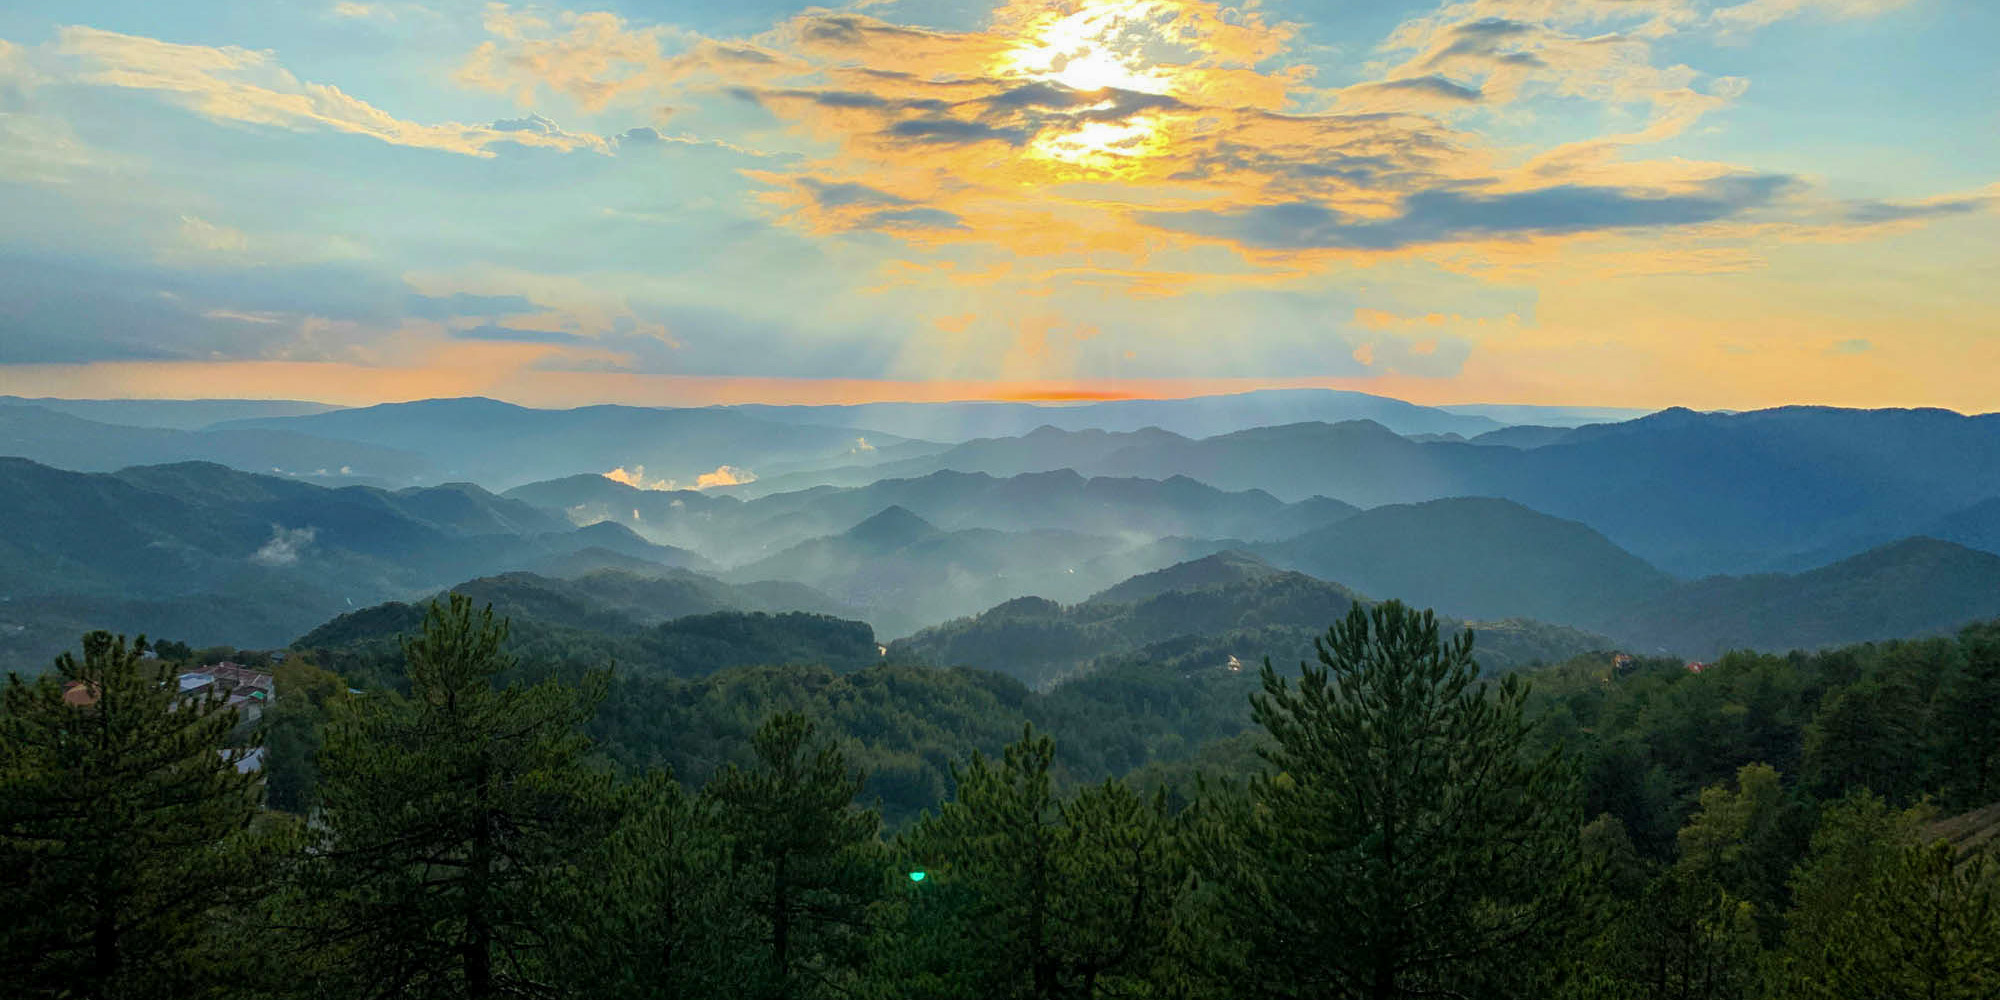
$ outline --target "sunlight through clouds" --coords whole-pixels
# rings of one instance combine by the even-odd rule
[[[610,0],[582,5],[330,3],[259,32],[198,15],[168,39],[129,19],[53,13],[44,34],[0,43],[0,187],[23,247],[68,246],[70,255],[0,276],[0,293],[41,296],[9,359],[46,364],[115,363],[141,349],[107,329],[151,330],[145,355],[183,362],[381,365],[409,385],[431,364],[439,386],[671,386],[708,398],[787,378],[908,395],[921,385],[994,383],[1070,396],[1183,379],[1310,379],[1420,394],[1545,395],[1639,361],[1699,389],[1704,358],[1762,341],[1745,328],[1798,331],[1798,369],[1851,389],[1886,350],[1828,354],[1826,343],[1897,339],[1853,324],[1863,314],[1926,339],[1939,376],[1974,392],[1946,336],[1971,337],[1921,289],[1976,287],[1996,216],[1995,178],[1933,140],[1879,148],[1868,137],[1893,125],[1880,107],[1819,105],[1799,56],[1824,38],[1919,30],[1930,5],[1877,0],[1452,0],[1332,17],[1307,4],[1216,0],[1005,0],[973,9],[921,0],[854,6],[662,11]],[[1565,344],[1577,345],[1573,381],[1541,376]],[[1992,141],[1967,118],[1947,141],[1975,150]],[[1915,109],[1941,93],[1869,97]],[[1824,305],[1873,286],[1883,301]],[[1825,156],[1785,145],[1824,135]]]

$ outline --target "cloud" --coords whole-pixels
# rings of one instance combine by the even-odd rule
[[[1191,211],[1145,214],[1146,223],[1165,229],[1221,239],[1259,250],[1339,249],[1392,251],[1415,245],[1452,243],[1479,239],[1558,235],[1636,228],[1688,226],[1732,218],[1768,204],[1798,184],[1793,178],[1776,175],[1716,177],[1682,193],[1656,194],[1604,187],[1566,185],[1512,192],[1477,194],[1442,189],[1417,192],[1404,199],[1401,213],[1387,218],[1364,218],[1312,202],[1292,202],[1231,211]]]
[[[602,474],[604,478],[638,489],[653,491],[675,490],[677,486],[672,480],[662,479],[651,479],[646,476],[643,465],[635,465],[629,470],[621,466]]]
[[[565,31],[534,14],[518,12],[502,3],[489,3],[484,24],[495,39],[482,43],[458,70],[457,79],[467,86],[509,95],[522,107],[532,106],[545,91],[563,94],[593,114],[618,101],[649,95],[672,86],[700,81],[756,79],[785,71],[785,60],[780,54],[754,44],[708,39],[664,26],[631,29],[623,19],[609,12],[562,12],[556,21]]]
[[[272,53],[231,46],[219,47],[179,44],[81,26],[60,28],[57,51],[79,64],[78,82],[154,92],[173,102],[210,118],[301,131],[329,130],[369,137],[390,144],[482,157],[493,156],[491,145],[509,143],[570,151],[581,149],[608,152],[608,143],[596,136],[451,123],[423,124],[400,119],[329,84],[301,81],[277,63]]]
[[[1470,104],[1479,102],[1485,96],[1479,87],[1460,84],[1440,74],[1433,74],[1360,85],[1344,92],[1349,104],[1358,104],[1367,95],[1386,96],[1402,102],[1395,106],[1410,107],[1407,98],[1427,98],[1444,105]]]
[[[1731,164],[1636,156],[1631,149],[1678,135],[1742,92],[1745,83],[1659,60],[1661,39],[1714,27],[1709,6],[1692,0],[1463,0],[1406,20],[1381,42],[1373,79],[1337,89],[1316,89],[1292,27],[1205,0],[1055,6],[1018,0],[1002,4],[984,29],[955,31],[895,24],[865,13],[810,10],[746,40],[711,39],[604,15],[563,15],[548,22],[502,7],[467,72],[526,101],[556,91],[592,107],[625,97],[692,107],[705,101],[748,100],[812,145],[796,162],[752,171],[778,221],[816,235],[872,230],[939,257],[898,262],[912,277],[927,266],[952,269],[961,283],[980,270],[1024,285],[1084,263],[1133,289],[1174,290],[1215,276],[1182,263],[1200,246],[1220,244],[1251,252],[1252,267],[1296,273],[1327,252],[1392,254],[1534,238],[1545,242],[1642,229],[1714,236],[1812,196],[1806,183]],[[1637,128],[1538,149],[1506,146],[1466,127],[1467,109],[1495,109],[1531,122],[1544,101],[1593,102]],[[1880,211],[1820,214],[1823,224],[1860,225]],[[1834,3],[1794,5],[1797,11],[1859,9]]]
[[[1714,10],[1711,16],[1714,23],[1725,28],[1744,30],[1764,27],[1788,18],[1810,15],[1839,19],[1853,19],[1877,16],[1908,5],[1915,0],[1748,0]]]
[[[1831,353],[1843,355],[1852,355],[1868,353],[1873,350],[1874,345],[1870,340],[1863,338],[1854,338],[1835,342],[1829,349]]]
[[[839,208],[858,205],[865,206],[900,206],[909,204],[908,200],[862,183],[854,182],[829,182],[811,177],[798,178],[798,184],[810,193],[814,203],[823,208]]]
[[[1029,130],[1017,127],[1003,128],[981,122],[944,118],[918,118],[894,122],[885,131],[885,135],[897,139],[925,143],[943,143],[948,144],[990,142],[995,141],[1017,146],[1023,144],[1031,134]]]
[[[748,484],[756,481],[757,477],[751,470],[724,464],[712,471],[698,474],[692,487],[684,487],[672,479],[647,477],[643,465],[636,465],[628,469],[622,466],[602,474],[605,478],[639,489],[651,491],[671,491],[689,488],[702,489]]]
[[[396,19],[396,13],[381,4],[358,3],[353,0],[340,0],[331,7],[331,13],[338,18],[361,20],[372,19],[379,19],[392,21]]]
[[[750,484],[756,481],[756,475],[748,469],[726,465],[722,465],[713,471],[698,475],[695,486],[696,489],[708,489],[718,487]]]
[[[179,233],[182,244],[189,248],[212,253],[240,253],[248,249],[249,239],[241,230],[216,224],[192,215],[181,215]]]
[[[316,539],[316,528],[310,526],[294,529],[288,529],[273,524],[271,538],[248,558],[255,564],[271,567],[286,567],[296,565],[305,551]]]
[[[1912,203],[1881,201],[1865,201],[1850,203],[1842,214],[1845,221],[1858,225],[1867,226],[1927,220],[1972,214],[1990,208],[2000,200],[1992,197],[1949,197],[1929,201]]]

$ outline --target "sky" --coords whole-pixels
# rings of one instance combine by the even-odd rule
[[[2000,5],[1984,0],[1008,0],[864,0],[831,8],[752,0],[545,5],[341,0],[14,0],[0,19],[0,393],[70,396],[301,398],[346,404],[477,394],[542,405],[1177,396],[1296,385],[1359,389],[1424,402],[1747,408],[1793,403],[2000,410]]]

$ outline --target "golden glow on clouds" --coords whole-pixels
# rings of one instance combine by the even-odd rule
[[[257,310],[218,310],[229,322],[300,326],[295,355],[339,363],[246,362],[99,368],[126,391],[170,393],[210,377],[269,379],[270,392],[344,401],[481,393],[538,401],[934,398],[1103,398],[1282,384],[1367,386],[1420,399],[1738,406],[1781,399],[1807,384],[1818,401],[1861,403],[1928,388],[1947,405],[2000,406],[1978,373],[1991,372],[1993,296],[1953,286],[1979,267],[1974,240],[1911,243],[1918,266],[1888,282],[1875,247],[1956,220],[1990,220],[2000,187],[1890,203],[1840,200],[1823,179],[1661,152],[1658,142],[1699,137],[1751,82],[1702,72],[1686,52],[1790,18],[1856,18],[1898,9],[1908,0],[1449,0],[1332,59],[1250,0],[1005,0],[974,28],[944,31],[876,16],[894,5],[805,10],[750,36],[725,39],[600,11],[488,4],[480,41],[447,55],[463,95],[521,108],[514,123],[423,123],[290,73],[273,51],[167,42],[88,27],[60,28],[38,75],[145,95],[233,125],[357,134],[394,145],[490,158],[501,143],[619,155],[619,170],[655,169],[609,137],[632,123],[696,123],[662,141],[704,146],[754,189],[733,205],[836,259],[871,261],[836,305],[865,318],[871,305],[915,332],[885,356],[881,380],[706,379],[616,371],[638,355],[614,340],[645,341],[669,371],[692,336],[629,305],[705,281],[712,259],[654,274],[577,266],[542,275],[465,260],[405,278],[421,295],[525,296],[536,310],[515,315],[406,322],[365,343],[347,327]],[[162,260],[256,259],[272,236],[182,205]],[[1274,339],[1269,370],[1367,371],[1367,376],[1253,380],[1125,378],[1119,365],[1185,356],[1187,372],[1249,356]],[[1443,289],[1490,289],[1489,309],[1425,302],[1424,276]],[[1344,295],[1326,315],[1257,311],[1266,301]],[[94,376],[78,369],[13,367],[0,380],[32,371],[82,387]],[[478,323],[497,341],[546,331],[546,343],[454,340]],[[18,48],[0,40],[0,77],[27,72]],[[24,155],[0,143],[0,171]],[[342,4],[339,14],[373,13],[379,5]],[[1173,321],[1203,308],[1207,325]],[[21,130],[0,115],[0,139]],[[586,119],[573,133],[550,119]]]
[[[1018,39],[996,66],[1001,74],[1053,81],[1075,90],[1090,91],[1111,88],[1157,94],[1171,93],[1171,74],[1150,61],[1145,48],[1169,44],[1158,29],[1174,21],[1174,7],[1154,0],[1087,0],[1071,9],[1058,8],[1034,13],[1020,29]]]

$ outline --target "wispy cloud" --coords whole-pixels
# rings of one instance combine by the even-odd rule
[[[149,91],[208,117],[300,131],[329,130],[365,136],[391,144],[483,157],[494,155],[491,147],[504,143],[555,149],[606,151],[609,145],[600,137],[567,133],[555,128],[521,128],[517,122],[476,125],[455,123],[425,124],[405,120],[350,95],[333,85],[301,81],[279,64],[272,53],[233,46],[216,47],[180,44],[82,26],[69,26],[59,32],[58,51],[79,65],[78,80],[92,84]]]

